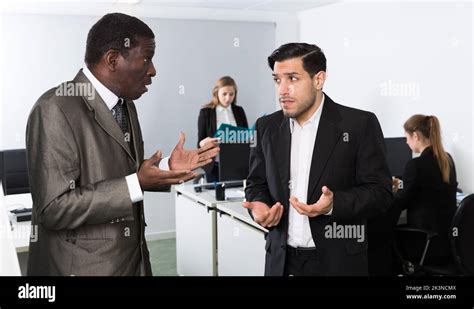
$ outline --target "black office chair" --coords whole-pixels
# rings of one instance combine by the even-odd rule
[[[1,177],[2,181],[3,189],[5,195],[13,194],[30,193],[27,166],[26,149],[15,149],[13,150],[7,150],[3,151],[0,157],[1,161],[2,168],[1,169],[2,173]]]
[[[474,246],[472,245],[474,236],[474,194],[470,194],[462,200],[453,219],[453,226],[452,248],[455,261],[462,275],[474,276]]]
[[[402,270],[402,275],[413,276],[427,275],[430,276],[447,276],[474,275],[474,247],[471,245],[474,237],[474,194],[471,194],[462,200],[453,218],[449,238],[453,258],[453,262],[448,262],[440,264],[430,264],[425,261],[431,242],[438,236],[435,232],[427,230],[408,227],[404,226],[396,228],[396,241],[394,245],[394,251],[400,262]],[[409,239],[412,248],[411,257],[407,257],[400,245],[404,239]]]
[[[385,212],[374,217],[369,218],[367,225],[368,249],[368,270],[369,276],[391,276],[396,275],[396,273],[394,265],[396,261],[394,257],[392,245],[395,237],[395,229],[400,216],[401,210],[393,205]]]

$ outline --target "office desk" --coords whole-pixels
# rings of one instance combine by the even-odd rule
[[[200,193],[196,193],[194,190],[195,185],[184,184],[175,187],[176,207],[176,239],[177,271],[178,275],[185,276],[217,276],[217,246],[216,207],[218,203],[231,203],[226,201],[216,201],[214,190],[204,190]]]
[[[15,242],[14,244],[15,237],[12,232],[12,227],[9,220],[8,213],[5,203],[5,199],[1,185],[0,186],[0,276],[21,276],[21,273],[17,254],[15,248]]]
[[[205,190],[199,194],[194,191],[195,185],[184,184],[176,187],[176,237],[177,269],[178,275],[187,276],[263,275],[264,255],[264,234],[266,230],[252,221],[241,201],[216,201],[214,190]]]
[[[233,202],[235,203],[217,204],[217,253],[218,269],[217,271],[219,276],[263,276],[265,263],[265,234],[269,231],[254,222],[246,209],[242,207],[242,202]]]
[[[14,244],[17,252],[27,252],[29,248],[29,244],[31,233],[31,221],[26,221],[22,222],[13,222],[13,228],[12,232],[13,236]],[[32,199],[30,193],[23,194],[16,194],[4,196],[4,203],[7,214],[11,210],[17,208],[32,208]],[[36,234],[32,235],[35,236]]]

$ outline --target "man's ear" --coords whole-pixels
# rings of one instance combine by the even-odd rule
[[[118,58],[120,54],[118,50],[110,49],[104,54],[103,58],[105,62],[105,63],[109,70],[114,72],[116,69]]]
[[[318,90],[320,90],[324,87],[323,86],[326,79],[326,72],[324,71],[319,71],[318,73],[313,76],[313,83],[314,87]]]

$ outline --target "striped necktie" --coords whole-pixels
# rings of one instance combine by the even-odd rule
[[[128,123],[126,115],[124,103],[123,99],[119,98],[118,103],[112,108],[112,112],[114,117],[122,131],[125,135],[129,130],[128,129]]]

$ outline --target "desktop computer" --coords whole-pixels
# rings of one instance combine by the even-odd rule
[[[413,155],[412,151],[406,143],[406,137],[394,137],[392,138],[385,138],[386,152],[386,156],[388,165],[391,175],[397,178],[402,179],[404,172],[406,164],[412,159]]]
[[[219,180],[218,182],[199,185],[194,188],[196,192],[202,192],[203,189],[210,190],[216,189],[217,187],[234,188],[242,188],[244,185],[244,180],[248,177],[249,167],[250,143],[222,143],[218,146],[220,147],[219,158],[219,167],[218,174]]]
[[[249,170],[249,165],[250,143],[238,143],[232,144],[226,143],[222,143],[218,146],[220,147],[219,158],[219,182],[233,181],[237,181],[242,180],[247,178]]]

